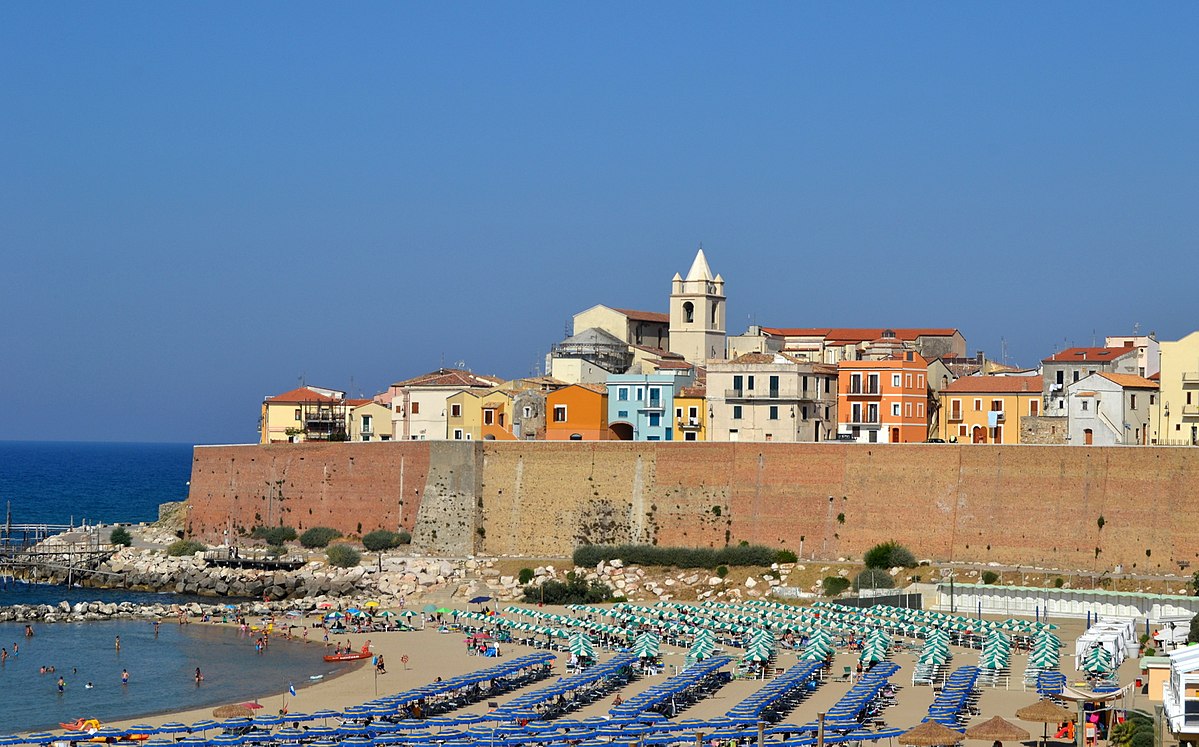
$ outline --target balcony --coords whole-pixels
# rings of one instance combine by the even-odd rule
[[[1183,405],[1182,410],[1183,416],[1199,416],[1199,405]]]
[[[949,422],[959,422],[963,421],[963,413],[960,409],[958,410],[951,410],[947,417]]]
[[[662,399],[652,399],[641,404],[638,408],[639,411],[661,411],[664,407]]]
[[[1184,384],[1195,385],[1199,385],[1199,371],[1182,372],[1182,380]]]
[[[699,418],[681,418],[677,420],[677,428],[684,431],[697,431],[702,427]]]
[[[850,396],[877,396],[881,394],[880,389],[878,385],[872,386],[868,385],[864,386],[853,386],[851,385],[847,393]]]
[[[999,422],[1005,422],[1005,411],[1001,410],[995,411],[989,411],[994,414]]]
[[[740,389],[725,389],[725,400],[780,400],[784,398],[779,389],[772,389],[760,391]],[[806,393],[802,396],[787,396],[786,399],[796,401],[807,398]]]

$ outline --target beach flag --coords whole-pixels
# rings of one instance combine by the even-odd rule
[[[296,691],[293,684],[289,682],[289,686],[288,691],[291,696],[294,697],[296,696]]]

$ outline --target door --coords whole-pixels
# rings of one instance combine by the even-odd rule
[[[1093,445],[1093,433],[1092,429],[1084,429],[1084,445]]]
[[[985,429],[981,426],[974,426],[972,434],[972,442],[976,444],[986,443],[986,434]]]
[[[891,427],[891,443],[900,443],[900,429],[897,427]]]

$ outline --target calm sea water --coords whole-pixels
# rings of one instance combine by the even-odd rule
[[[313,677],[335,673],[322,660],[321,647],[276,640],[262,656],[255,653],[252,639],[213,626],[162,624],[157,639],[147,621],[112,621],[104,622],[35,625],[36,636],[25,639],[23,625],[0,624],[0,644],[11,654],[0,667],[0,733],[42,730],[82,716],[113,720],[157,713],[240,702],[286,690],[290,682],[300,687]],[[184,444],[129,444],[0,442],[0,513],[10,501],[13,523],[138,522],[155,520],[160,502],[184,500],[190,475],[192,446]],[[0,604],[51,604],[94,600],[174,603],[192,601],[192,597],[38,585],[0,584]],[[201,666],[206,678],[199,688],[194,681],[194,669]],[[60,674],[68,681],[65,692],[59,696],[55,682]],[[39,674],[40,666],[55,666],[55,674]],[[122,668],[130,672],[130,684],[121,685]],[[307,708],[301,690],[296,709]],[[113,643],[118,634],[123,644],[118,654]],[[11,655],[16,643],[20,654]]]
[[[254,638],[231,629],[197,623],[181,626],[173,622],[163,622],[156,639],[152,624],[146,621],[112,621],[75,624],[34,624],[35,636],[24,638],[24,625],[0,624],[0,644],[11,654],[0,667],[0,730],[6,733],[51,729],[82,716],[111,721],[156,713],[242,702],[285,691],[291,682],[297,687],[311,683],[311,677],[333,675],[337,670],[322,661],[322,646],[275,639],[262,654],[255,653]],[[295,710],[318,709],[319,703],[306,703],[302,689],[295,700]],[[205,679],[198,687],[193,679],[196,666],[201,668]],[[58,694],[56,684],[59,675],[67,681],[64,694]],[[41,666],[54,666],[55,673],[40,674]],[[122,670],[129,671],[129,684],[121,685]],[[121,649],[116,651],[115,638],[120,635]],[[20,646],[18,656],[12,656],[14,645]]]
[[[11,503],[13,523],[38,523],[67,524],[73,519],[76,525],[86,518],[89,522],[136,522],[157,520],[158,505],[164,502],[185,500],[191,467],[192,446],[187,444],[149,444],[57,442],[0,442],[0,522],[6,503]]]

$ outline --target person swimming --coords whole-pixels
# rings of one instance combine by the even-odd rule
[[[86,689],[92,689],[94,688],[94,684],[90,681],[86,683],[85,688]]]

